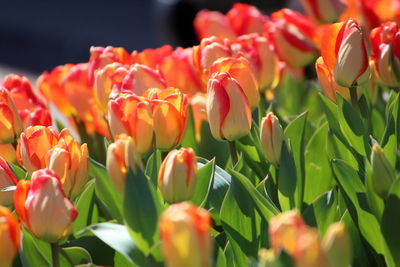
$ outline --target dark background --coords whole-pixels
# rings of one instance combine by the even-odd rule
[[[140,0],[124,1],[120,0],[108,1],[103,0],[95,1],[28,1],[8,0],[2,1],[2,10],[0,18],[0,64],[37,74],[61,64],[83,62],[88,60],[90,46],[123,46],[130,52],[135,49],[140,51],[146,48],[155,48],[167,43],[173,46],[189,46],[194,45],[198,42],[194,34],[192,22],[197,11],[204,8],[225,12],[229,10],[235,1],[223,0]],[[286,0],[259,0],[257,1],[243,1],[254,5],[266,13],[282,8],[285,4]]]

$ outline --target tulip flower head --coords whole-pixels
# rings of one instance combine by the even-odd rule
[[[200,10],[196,15],[194,22],[194,27],[199,40],[209,37],[214,36],[218,36],[222,38],[235,39],[237,35],[231,27],[228,19],[225,15],[218,11]]]
[[[8,267],[12,266],[13,261],[18,252],[19,248],[20,240],[20,226],[18,222],[11,213],[6,207],[0,206],[0,245],[1,243],[0,250],[0,260],[1,266]]]
[[[208,82],[207,91],[208,91],[206,107],[208,119],[213,137],[218,140],[224,140],[233,141],[248,134],[251,128],[252,119],[251,115],[251,111],[248,99],[240,84],[227,73],[223,72],[221,73],[215,73]]]
[[[65,195],[58,177],[54,172],[48,169],[44,169],[33,172],[31,180],[20,180],[17,185],[17,188],[14,195],[14,203],[16,212],[23,225],[37,238],[50,243],[54,243],[66,237],[70,230],[72,223],[76,218],[78,214],[77,210]]]
[[[22,122],[17,109],[7,89],[3,88],[0,88],[0,143],[2,144],[13,143],[22,131]]]
[[[235,32],[238,36],[246,34],[255,33],[262,34],[263,32],[264,23],[269,19],[264,15],[254,6],[242,3],[235,3],[231,9],[227,12],[226,16],[228,19],[231,27]]]
[[[270,111],[262,120],[261,125],[260,135],[262,147],[265,155],[268,161],[276,166],[279,165],[281,153],[282,146],[284,139],[283,129],[282,128],[277,117]]]
[[[196,183],[197,167],[197,163],[195,154],[192,148],[181,148],[178,150],[174,150],[170,151],[162,163],[160,169],[158,179],[158,185],[166,201],[171,202],[178,202],[190,199],[194,192]]]
[[[211,219],[209,213],[205,210],[192,205],[186,202],[171,205],[161,216],[160,221],[160,232],[163,249],[166,265],[168,267],[183,267],[187,266],[200,267],[211,267],[211,262],[212,246],[210,233]]]
[[[371,157],[372,173],[372,184],[375,191],[378,195],[385,199],[388,194],[391,187],[393,183],[396,179],[396,174],[394,169],[385,155],[383,149],[377,144],[375,144],[372,149]]]
[[[13,202],[13,191],[2,191],[3,189],[8,187],[10,186],[14,186],[18,183],[12,171],[5,160],[4,159],[0,157],[0,205],[7,206],[12,204]]]
[[[318,22],[320,24],[331,23],[336,22],[339,17],[346,7],[344,0],[301,0],[301,3],[308,15],[312,17],[314,21]]]

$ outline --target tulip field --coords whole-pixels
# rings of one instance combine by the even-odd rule
[[[305,14],[285,8],[267,15],[251,5],[236,3],[227,13],[205,10],[198,12],[193,23],[199,42],[194,47],[163,47],[130,52],[122,47],[90,47],[87,62],[61,65],[44,72],[34,82],[18,74],[6,75],[0,85],[0,267],[19,266],[157,266],[178,267],[351,266],[400,266],[400,95],[400,3],[396,0],[301,0]]]

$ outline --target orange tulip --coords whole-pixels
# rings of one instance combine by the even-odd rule
[[[117,190],[122,193],[124,192],[125,188],[125,183],[129,168],[132,168],[133,171],[136,171],[138,167],[143,169],[141,160],[136,151],[135,145],[133,140],[131,137],[124,134],[122,134],[116,137],[115,142],[109,145],[107,153],[107,160],[106,165],[109,176]]]
[[[309,16],[313,18],[313,20],[320,24],[331,23],[336,22],[340,15],[346,8],[345,2],[342,0],[301,0],[302,5]]]
[[[46,167],[54,171],[60,179],[64,191],[67,196],[74,198],[82,192],[87,181],[89,173],[88,151],[87,144],[79,145],[77,141],[73,139],[68,130],[65,129],[60,132],[57,145],[53,146],[46,154]]]
[[[329,264],[326,253],[323,249],[322,245],[317,229],[310,228],[306,228],[302,230],[304,231],[299,232],[295,244],[295,249],[293,253],[293,257],[296,263],[296,266],[301,267],[313,267],[328,266]]]
[[[260,99],[258,84],[254,76],[249,62],[246,58],[242,57],[225,57],[217,60],[212,64],[208,71],[210,73],[210,77],[213,73],[220,72],[226,72],[239,83],[247,97],[249,101],[250,107],[253,109],[257,107]]]
[[[380,79],[385,85],[389,86],[396,87],[400,86],[400,33],[398,24],[395,22],[387,22],[376,28],[372,30],[370,36],[370,40],[372,51],[371,56],[373,60],[375,67],[377,73]]]
[[[279,165],[282,145],[284,140],[284,135],[283,130],[279,122],[279,119],[270,111],[262,120],[260,130],[260,137],[263,150],[266,157],[271,164]]]
[[[144,94],[151,102],[154,125],[154,130],[157,148],[164,150],[169,150],[180,144],[182,140],[186,130],[188,114],[188,99],[186,95],[181,92],[176,88],[171,88],[173,87],[162,90],[155,88],[149,90]]]
[[[170,151],[162,163],[160,169],[158,177],[158,185],[165,200],[172,203],[174,202],[178,202],[190,199],[194,192],[196,183],[197,165],[196,156],[192,148],[181,148],[178,150],[174,150]]]
[[[22,111],[19,112],[20,115],[22,120],[23,126],[24,130],[25,129],[31,126],[35,126],[39,125],[44,126],[50,126],[52,125],[52,121],[50,112],[47,109],[40,106],[37,106],[37,107],[31,110],[30,111],[26,109]]]
[[[51,127],[39,126],[35,126],[31,127],[28,127],[21,135],[17,148],[17,159],[20,164],[26,169],[29,174],[32,174],[36,170],[41,169],[46,167],[46,155],[58,142],[59,136],[57,132]]]
[[[226,15],[230,23],[231,27],[238,36],[246,34],[255,33],[262,34],[263,32],[264,23],[267,21],[267,16],[263,15],[256,7],[251,5],[240,3],[235,3],[231,9],[230,9]]]
[[[9,210],[5,207],[0,206],[0,245],[1,243],[0,250],[0,258],[1,266],[8,267],[12,266],[13,261],[18,252],[19,248],[20,240],[20,226],[17,220],[13,216]]]
[[[375,11],[373,6],[375,6],[372,2],[380,2],[382,3],[388,1],[383,0],[375,1],[368,1],[362,0],[364,1],[354,0],[345,0],[346,8],[337,21],[345,22],[349,20],[349,19],[353,19],[357,21],[363,30],[368,34],[369,34],[372,29],[380,25],[380,20],[377,13]],[[386,3],[384,13],[388,14],[392,13],[395,9],[390,10],[390,4]]]
[[[14,103],[7,89],[3,88],[0,88],[0,144],[5,144],[14,142],[21,132],[22,130],[22,122]]]
[[[240,84],[227,73],[223,72],[224,73],[215,73],[209,81],[208,84],[207,107],[206,105],[208,119],[213,137],[218,140],[224,140],[233,141],[248,134],[250,130],[252,121],[250,106],[247,97]]]
[[[50,243],[54,243],[66,237],[70,230],[72,222],[76,219],[78,212],[71,202],[66,197],[56,174],[52,171],[48,169],[44,169],[33,172],[31,180],[20,180],[17,185],[17,188],[14,195],[14,203],[16,212],[23,225],[37,238]]]
[[[230,23],[227,17],[223,14],[218,11],[200,10],[196,15],[194,22],[194,27],[198,37],[200,41],[201,39],[213,36],[218,36],[221,38],[225,38],[233,40],[238,36],[231,27]]]
[[[140,64],[145,65],[153,69],[159,69],[160,66],[163,60],[167,57],[173,53],[173,48],[169,45],[164,45],[160,47],[155,49],[148,48],[139,53],[140,52],[134,51],[131,55],[132,57],[134,62]]]
[[[171,205],[161,216],[160,221],[160,232],[166,266],[169,267],[182,267],[186,266],[201,267],[207,267],[211,266],[212,247],[210,227],[211,225],[211,217],[207,211],[185,202],[180,203]]]
[[[1,190],[10,186],[14,186],[18,183],[12,171],[9,167],[6,161],[1,157],[0,158],[0,205],[2,205],[7,206],[12,204],[13,202],[13,191],[8,191],[2,192]]]
[[[142,97],[139,97],[135,95],[130,95],[122,94],[114,99],[109,101],[108,106],[108,117],[111,131],[114,136],[125,133],[133,138],[137,151],[142,155],[143,155],[152,149],[153,143],[153,120],[151,107],[149,102]]]

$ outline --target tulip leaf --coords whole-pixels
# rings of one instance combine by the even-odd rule
[[[7,162],[8,165],[14,174],[17,180],[26,179],[27,175],[27,172],[18,165],[10,162]]]
[[[90,158],[90,175],[96,179],[95,188],[97,199],[101,201],[104,205],[106,207],[107,211],[112,217],[114,219],[121,223],[123,222],[122,209],[122,201],[120,196],[114,187],[111,181],[108,176],[106,168],[101,164]]]
[[[359,228],[362,235],[377,253],[384,255],[387,266],[394,266],[393,258],[382,235],[381,228],[379,223],[375,216],[368,211],[369,209],[366,196],[366,191],[356,170],[342,160],[332,160],[331,162],[334,173],[342,191],[345,196],[345,200],[352,218],[355,223]]]
[[[326,152],[329,127],[327,122],[324,122],[314,133],[309,141],[305,150],[305,172],[304,195],[304,202],[308,204],[312,203],[315,199],[323,193],[328,191],[331,187],[334,182],[332,172],[331,172],[329,160]]]
[[[385,205],[383,200],[375,191],[372,181],[372,168],[371,164],[367,161],[366,162],[366,169],[365,182],[366,194],[369,206],[371,208],[371,212],[374,214],[378,221],[381,221]]]
[[[216,254],[215,265],[213,266],[218,267],[226,267],[227,265],[226,259],[225,255],[223,251],[220,247],[217,247],[217,252]]]
[[[382,140],[383,136],[384,136],[385,126],[385,121],[381,114],[376,110],[378,109],[372,109],[371,116],[372,134],[376,140]]]
[[[229,158],[229,153],[227,153],[228,149],[228,143],[219,141],[214,138],[211,133],[210,127],[208,122],[203,121],[201,125],[201,137],[198,148],[199,148],[199,153],[196,155],[200,155],[205,158],[215,158],[217,165],[221,166],[225,166]]]
[[[400,266],[400,253],[399,255],[400,247],[400,240],[398,236],[393,233],[397,233],[400,223],[400,179],[397,179],[392,186],[387,199],[386,198],[386,203],[384,211],[382,218],[382,232],[385,239],[388,244],[390,250],[394,259],[396,266]]]
[[[51,266],[51,257],[50,246],[48,243],[39,240],[33,237],[24,227],[22,233],[21,248],[22,262],[26,261],[29,266]]]
[[[156,186],[157,186],[158,177],[158,173],[161,165],[161,151],[157,149],[150,155],[150,156],[147,161],[146,168],[145,172],[150,178],[155,187]]]
[[[151,247],[155,241],[158,229],[158,218],[161,211],[161,205],[156,190],[153,185],[145,175],[143,171],[139,169],[134,173],[133,169],[129,169],[125,185],[124,204],[124,210],[125,220],[130,234],[138,247],[146,254],[149,252]]]
[[[0,191],[3,192],[15,191],[16,190],[16,186],[7,186],[9,187],[2,188]]]
[[[95,235],[101,240],[116,251],[123,255],[127,261],[138,266],[142,266],[145,260],[145,256],[135,243],[130,237],[127,227],[123,225],[111,223],[100,223],[88,227],[87,230],[91,232]]]
[[[70,266],[74,266],[82,264],[88,264],[92,263],[92,260],[90,255],[88,251],[83,248],[79,247],[69,247],[65,248],[62,248],[60,251],[61,255],[67,260],[70,265]]]
[[[211,190],[213,184],[213,180],[215,171],[215,161],[214,159],[205,164],[199,163],[198,164],[198,171],[196,181],[195,190],[191,200],[195,205],[200,207],[204,207],[207,201],[207,198]]]
[[[95,204],[95,196],[94,198],[95,184],[96,180],[92,178],[87,184],[80,196],[75,203],[75,207],[77,208],[78,212],[78,216],[73,223],[72,228],[72,233],[76,233],[80,231],[89,225],[96,223],[98,219],[98,212],[97,208]]]
[[[117,251],[116,250],[113,260],[115,261],[113,262],[115,267],[138,267],[140,266],[131,262],[123,255]]]
[[[292,152],[288,148],[285,141],[282,146],[280,163],[279,167],[278,184],[278,196],[279,202],[283,212],[292,209],[301,205],[301,203],[298,203],[298,192],[297,187],[299,186],[297,177],[297,173],[295,161]]]

